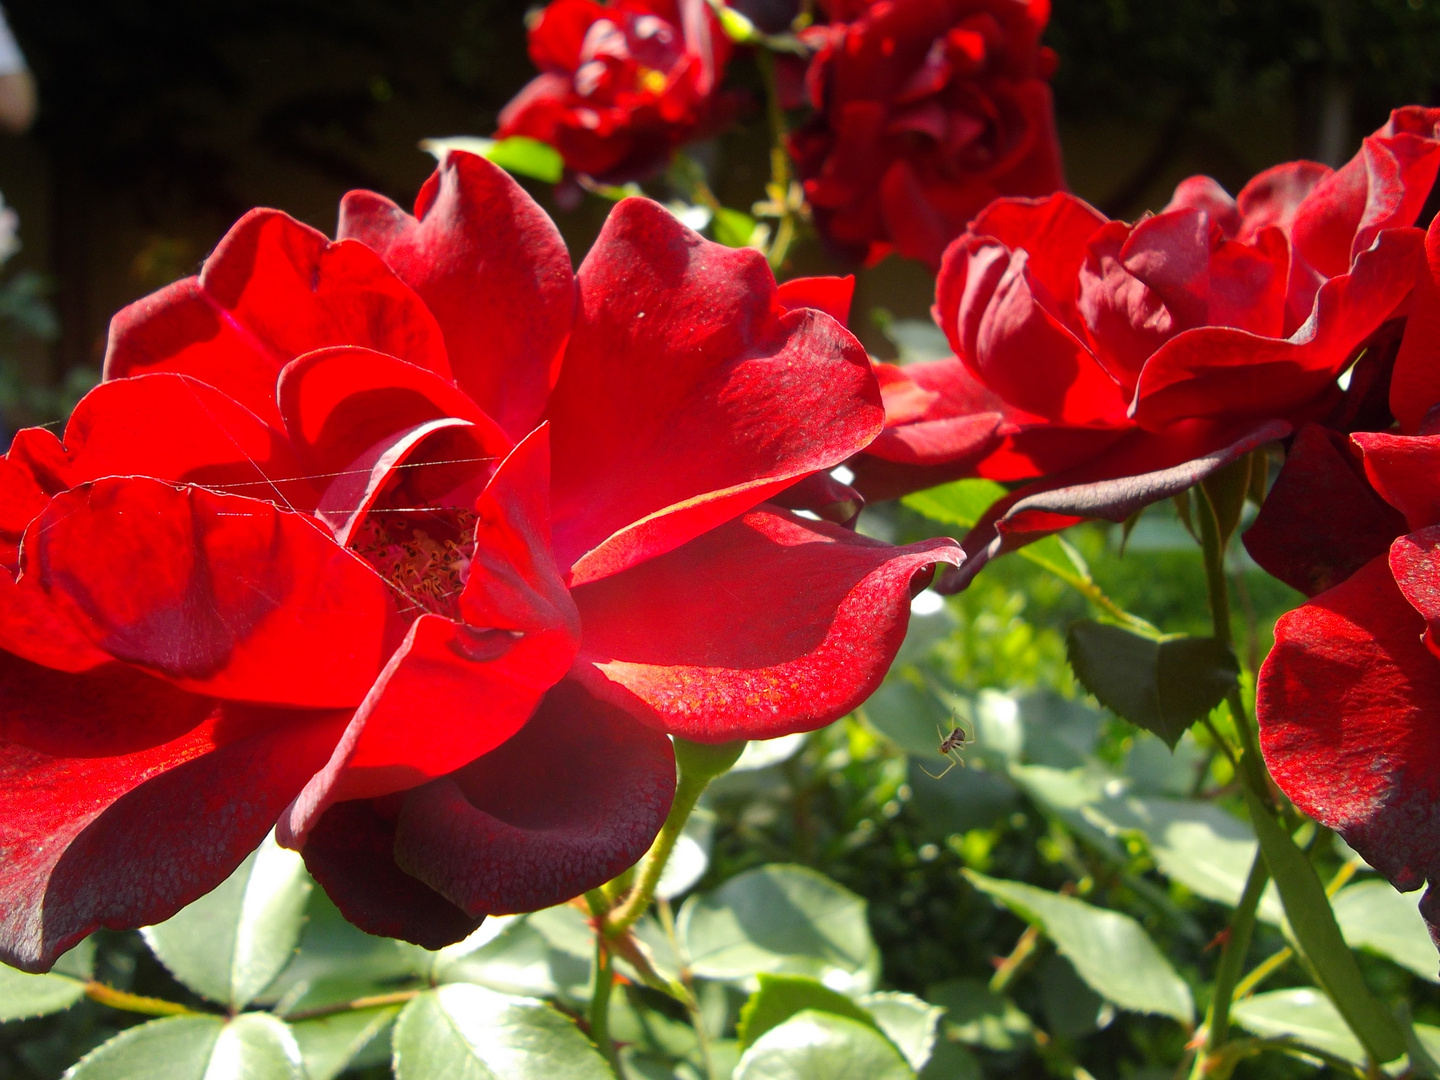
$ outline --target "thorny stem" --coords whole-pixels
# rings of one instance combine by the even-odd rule
[[[1013,981],[1025,968],[1038,952],[1041,944],[1040,930],[1032,924],[1026,928],[1009,955],[1002,960],[989,984],[990,992],[997,994],[1003,993]]]
[[[1122,624],[1146,634],[1157,634],[1158,629],[1147,621],[1124,610],[1104,592],[1093,580],[1076,573],[1069,572],[1028,548],[1021,548],[1018,554],[1053,574],[1078,592],[1089,602]]]
[[[1235,996],[1235,988],[1248,953],[1259,903],[1269,876],[1267,865],[1258,847],[1241,897],[1231,921],[1229,932],[1221,953],[1204,1051],[1197,1057],[1197,1071],[1202,1076],[1208,1072],[1207,1062],[1216,1055],[1228,1040],[1230,1008]]]
[[[613,960],[605,935],[596,933],[595,938],[594,976],[589,1014],[590,1039],[607,1060],[617,1077],[623,1077],[617,1051],[608,1029],[609,1006],[614,984]]]
[[[648,909],[666,864],[698,799],[712,779],[728,770],[739,757],[746,744],[745,740],[715,745],[693,743],[677,738],[674,743],[678,774],[674,799],[665,823],[638,867],[634,887],[622,902],[608,911],[600,921],[604,936],[616,937],[631,928]]]

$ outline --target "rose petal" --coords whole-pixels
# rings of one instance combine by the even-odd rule
[[[325,811],[308,835],[302,851],[309,871],[348,921],[368,933],[384,937],[397,938],[434,951],[462,940],[479,927],[485,915],[469,916],[425,884],[401,870],[395,863],[396,812],[389,807],[390,800],[338,802]]]
[[[1236,199],[1236,206],[1241,219],[1235,238],[1246,242],[1263,228],[1274,226],[1289,235],[1296,215],[1304,202],[1320,183],[1333,173],[1333,169],[1321,163],[1306,161],[1285,162],[1260,172],[1243,187]]]
[[[1397,585],[1409,604],[1426,619],[1427,627],[1425,640],[1431,651],[1440,656],[1440,584],[1440,558],[1436,558],[1440,545],[1440,525],[1433,525],[1396,538],[1389,550],[1389,565]]]
[[[703,241],[657,204],[634,198],[618,204],[578,274],[581,312],[550,407],[554,461],[554,524],[557,559],[576,582],[594,579],[675,547],[808,474],[833,467],[870,442],[882,427],[879,392],[862,346],[836,321],[812,308],[786,314],[777,301],[773,277],[761,255]]]
[[[423,298],[443,329],[456,384],[513,438],[524,436],[539,419],[554,381],[575,308],[574,281],[563,240],[548,217],[505,171],[474,155],[452,151],[419,192],[414,218],[380,195],[353,191],[342,200],[338,234],[357,239],[381,254],[388,265]]]
[[[1412,530],[1440,523],[1440,488],[1435,481],[1440,472],[1440,436],[1398,436],[1383,432],[1358,432],[1351,437],[1362,452],[1365,473],[1378,495],[1401,513]]]
[[[1141,373],[1132,410],[1135,421],[1147,430],[1158,431],[1184,417],[1285,416],[1308,405],[1339,375],[1357,347],[1397,311],[1411,289],[1424,235],[1418,229],[1392,229],[1381,234],[1374,248],[1360,253],[1351,272],[1327,281],[1321,288],[1309,321],[1286,341],[1222,327],[1203,327],[1177,335],[1152,356]]]
[[[1300,430],[1286,457],[1286,461],[1254,524],[1242,535],[1246,550],[1268,573],[1311,597],[1339,583],[1389,548],[1391,541],[1406,529],[1404,518],[1377,496],[1365,479],[1361,465],[1348,451],[1344,435],[1310,423]]]
[[[1440,402],[1440,216],[1430,223],[1426,235],[1424,260],[1417,260],[1416,277],[1404,334],[1390,384],[1389,402],[1391,411],[1405,434],[1414,434],[1420,430],[1427,413]]]
[[[395,847],[396,863],[471,914],[528,912],[555,905],[604,883],[634,864],[650,846],[669,812],[676,782],[673,752],[666,736],[643,727],[624,711],[594,699],[569,680],[552,690],[533,718],[511,740],[452,775],[408,794],[399,817]]]
[[[96,928],[129,929],[162,921],[222,882],[267,833],[277,814],[329,752],[345,717],[222,705],[214,715],[174,738],[143,748],[128,748],[114,728],[118,691],[132,696],[119,705],[152,735],[164,734],[176,718],[166,713],[177,693],[150,680],[148,696],[131,672],[79,677],[32,671],[22,674],[20,661],[0,660],[0,678],[29,692],[43,691],[57,727],[68,721],[77,738],[70,755],[64,754],[58,732],[53,753],[0,742],[0,959],[28,971],[45,970],[64,952]],[[12,701],[9,684],[0,700]]]
[[[1235,238],[1240,230],[1241,220],[1236,199],[1232,198],[1218,182],[1209,176],[1198,175],[1187,178],[1178,184],[1169,203],[1162,209],[1162,214],[1179,209],[1196,209],[1203,212],[1211,223],[1218,227],[1227,238]]]
[[[1287,422],[1270,420],[1230,424],[1207,421],[1179,422],[1158,435],[1137,430],[1082,465],[1021,488],[996,502],[964,539],[965,563],[941,575],[934,588],[941,593],[962,591],[990,560],[1090,517],[1120,523],[1140,508],[1188,489],[1213,472],[1264,444],[1290,435],[1291,427]]]
[[[184,279],[121,310],[112,321],[104,371],[107,380],[154,371],[183,373],[215,386],[276,427],[275,380],[281,367],[297,356],[328,345],[359,345],[397,356],[448,377],[449,367],[439,327],[423,303],[373,252],[354,242],[330,242],[320,233],[274,210],[248,212],[224,237],[197,277]]]
[[[1401,596],[1384,558],[1377,558],[1339,585],[1279,619],[1275,644],[1260,673],[1257,703],[1261,745],[1272,776],[1302,811],[1343,835],[1346,841],[1398,888],[1409,891],[1440,875],[1440,745],[1434,738],[1440,694],[1440,663],[1420,640],[1426,623]],[[1429,896],[1421,907],[1433,926],[1437,922]]]
[[[22,584],[33,575],[35,586],[101,650],[195,691],[238,700],[313,708],[348,707],[360,703],[383,664],[396,612],[387,584],[360,560],[334,543],[313,520],[260,501],[140,478],[107,478],[57,496],[27,531],[22,557]]]
[[[841,277],[822,276],[816,277],[794,278],[779,284],[776,293],[777,300],[788,312],[804,308],[813,308],[829,315],[842,325],[847,326],[855,288],[855,279],[853,274]]]
[[[763,506],[665,555],[574,591],[585,633],[573,675],[598,697],[621,706],[646,723],[677,736],[702,742],[768,738],[818,728],[851,710],[877,687],[905,633],[911,596],[936,563],[957,564],[959,555],[953,542],[939,539],[896,549],[826,523],[805,521],[775,507]]]

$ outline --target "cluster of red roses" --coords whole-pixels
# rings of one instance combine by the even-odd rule
[[[368,192],[346,197],[335,242],[273,210],[249,213],[225,237],[201,272],[127,308],[114,319],[103,382],[78,405],[63,433],[20,431],[0,469],[0,959],[38,971],[93,929],[156,923],[220,883],[273,826],[355,924],[434,947],[462,938],[490,913],[536,910],[604,883],[634,863],[658,833],[675,791],[672,737],[712,744],[812,730],[848,712],[877,686],[903,638],[912,594],[942,564],[941,590],[958,590],[993,556],[1091,517],[1120,521],[1263,445],[1288,439],[1288,461],[1245,543],[1260,564],[1314,598],[1281,621],[1258,687],[1263,747],[1274,776],[1300,807],[1335,829],[1402,888],[1440,874],[1440,746],[1427,728],[1440,685],[1440,226],[1414,227],[1440,168],[1440,110],[1403,108],[1339,171],[1303,161],[1264,171],[1233,198],[1207,177],[1184,181],[1164,211],[1133,224],[1107,220],[1034,163],[1047,126],[1002,145],[964,134],[977,78],[994,101],[1049,103],[1038,73],[1043,0],[832,0],[810,86],[826,117],[796,137],[818,221],[877,221],[902,250],[919,234],[887,209],[890,197],[945,221],[914,252],[968,220],[941,260],[934,312],[955,356],[902,368],[871,361],[845,327],[850,283],[812,278],[778,285],[760,254],[708,243],[644,199],[621,202],[577,272],[552,222],[504,172],[454,152],[420,192],[414,216]],[[556,0],[533,33],[544,74],[511,108],[585,171],[628,170],[702,124],[727,49],[702,0]],[[859,504],[971,475],[1013,485],[960,546],[943,539],[896,549],[844,529]],[[1045,198],[998,198],[983,184],[947,188],[954,163],[987,160],[1031,176]],[[855,154],[881,173],[850,191]],[[830,476],[848,462],[855,491]]]
[[[798,90],[801,78],[813,115],[788,143],[817,226],[835,250],[874,263],[892,250],[937,266],[943,249],[988,202],[1000,195],[1041,196],[1064,187],[1048,79],[1055,66],[1055,54],[1038,43],[1049,16],[1049,0],[822,0],[822,20],[800,34],[811,56],[804,70],[790,72]],[[716,131],[733,114],[735,102],[718,87],[732,47],[707,0],[553,0],[529,33],[531,57],[541,72],[503,111],[498,136],[529,136],[556,147],[570,170],[612,182],[646,177],[663,167],[677,146]]]

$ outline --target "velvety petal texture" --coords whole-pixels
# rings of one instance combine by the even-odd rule
[[[872,364],[844,324],[853,282],[814,278],[778,288],[762,256],[705,242],[656,205],[635,199],[618,205],[577,277],[553,224],[510,178],[484,160],[455,152],[423,188],[413,216],[369,192],[346,197],[336,242],[272,210],[246,216],[196,276],[129,307],[114,319],[105,381],[79,404],[62,434],[23,430],[0,462],[0,959],[37,972],[93,929],[157,923],[220,883],[272,827],[356,925],[437,948],[468,935],[487,914],[553,906],[613,878],[643,855],[666,817],[676,781],[670,737],[731,741],[813,729],[851,710],[876,686],[904,636],[912,591],[962,555],[948,540],[896,549],[847,531],[863,500],[829,473],[879,433],[885,410]],[[575,19],[545,47],[557,64],[597,36]],[[660,19],[647,2],[596,8],[607,18]],[[687,35],[711,16],[699,0],[671,11]],[[767,497],[831,520],[799,518]],[[713,86],[717,65],[688,74]]]

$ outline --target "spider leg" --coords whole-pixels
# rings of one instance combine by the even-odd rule
[[[921,764],[920,769],[933,779],[938,780],[942,778],[952,770],[958,762],[952,759],[945,769],[938,775],[932,773]]]

